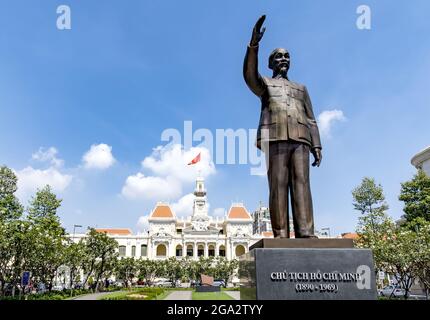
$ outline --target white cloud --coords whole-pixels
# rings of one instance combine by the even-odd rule
[[[112,147],[106,144],[100,144],[91,146],[90,150],[85,153],[82,159],[84,163],[84,167],[88,169],[106,169],[112,166],[116,161],[112,154]]]
[[[194,181],[199,171],[204,178],[215,173],[216,172],[215,167],[208,149],[201,147],[194,147],[185,152],[180,144],[174,144],[174,145],[166,147],[159,146],[153,150],[153,152],[151,156],[145,158],[142,162],[142,167],[151,170],[155,175],[164,176],[171,176],[183,182],[187,182]],[[187,165],[193,159],[200,153],[201,155],[201,161],[193,165]]]
[[[146,231],[149,229],[149,223],[148,218],[149,220],[149,215],[146,215],[139,217],[137,224],[138,230],[139,231],[141,232]]]
[[[61,173],[57,168],[51,167],[45,170],[35,169],[31,167],[27,167],[23,169],[15,172],[18,178],[18,189],[17,193],[20,198],[25,198],[29,196],[27,195],[33,194],[39,189],[44,187],[46,185],[51,185],[53,192],[61,192],[65,190],[70,184],[73,176]]]
[[[330,137],[331,129],[334,123],[338,121],[344,121],[347,119],[346,118],[341,110],[335,110],[327,110],[322,112],[318,117],[318,124],[321,135],[329,138]]]
[[[217,217],[224,218],[224,217],[226,214],[226,212],[225,208],[215,208],[212,214],[213,217]]]
[[[35,160],[42,162],[48,162],[55,167],[59,167],[63,166],[64,162],[62,159],[57,158],[58,151],[55,147],[51,147],[47,149],[40,147],[38,151],[36,153],[32,154],[32,159]]]
[[[209,150],[205,148],[192,148],[185,152],[179,144],[164,147],[159,146],[153,150],[151,156],[145,158],[142,162],[142,169],[151,171],[151,175],[144,175],[141,171],[134,175],[130,175],[126,180],[121,192],[124,197],[131,199],[149,199],[159,201],[165,201],[178,199],[182,192],[183,184],[194,181],[199,173],[204,177],[215,174],[215,166],[211,159]],[[184,201],[190,201],[190,197],[185,196],[184,200],[178,200],[177,205],[179,212],[183,208],[182,206]],[[202,158],[197,164],[191,165],[187,164],[200,153]]]
[[[194,200],[195,197],[193,193],[190,193],[182,197],[176,202],[170,205],[172,209],[178,217],[184,217],[191,216],[193,210],[193,206]]]
[[[170,199],[174,199],[180,196],[182,190],[181,185],[177,180],[169,177],[165,178],[161,177],[146,176],[141,173],[137,173],[136,175],[132,175],[127,178],[125,183],[122,189],[122,195],[130,199],[147,199],[159,201],[166,201]]]

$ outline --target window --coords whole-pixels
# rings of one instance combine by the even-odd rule
[[[202,256],[204,256],[204,247],[203,245],[199,245],[198,247],[197,254],[199,257]]]
[[[163,244],[161,244],[157,246],[156,252],[156,256],[159,257],[165,257],[167,253],[167,249],[165,245]]]
[[[194,253],[193,251],[193,247],[192,245],[188,245],[187,248],[187,255],[188,257],[192,257]]]
[[[147,245],[143,244],[142,246],[141,244],[141,256],[147,256]]]
[[[119,256],[121,257],[125,257],[126,255],[126,246],[119,246]]]
[[[181,245],[177,245],[176,250],[176,257],[182,257],[182,247]]]
[[[210,245],[208,249],[208,256],[212,257],[215,256],[215,247],[212,245]]]
[[[219,247],[219,256],[225,257],[226,255],[225,248],[223,245]]]
[[[235,251],[236,257],[238,257],[244,254],[245,253],[245,249],[244,246],[240,245],[237,245]]]
[[[136,246],[133,245],[131,249],[131,256],[134,257],[136,256]]]

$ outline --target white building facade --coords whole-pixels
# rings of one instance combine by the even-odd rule
[[[411,162],[417,169],[422,169],[426,174],[430,176],[430,146],[415,155],[412,159]]]
[[[200,256],[207,257],[223,256],[230,260],[235,259],[249,251],[251,245],[264,237],[253,232],[253,219],[248,211],[242,203],[233,203],[224,218],[214,218],[208,214],[207,194],[203,178],[197,177],[194,193],[193,214],[186,218],[178,218],[168,203],[158,202],[148,217],[149,229],[146,233],[133,235],[130,229],[96,229],[100,232],[105,232],[119,243],[119,257],[147,258],[153,260],[166,259],[172,257],[182,258],[189,257],[197,260]],[[79,241],[86,234],[78,234],[74,236],[74,241]],[[265,237],[271,237],[266,233]]]

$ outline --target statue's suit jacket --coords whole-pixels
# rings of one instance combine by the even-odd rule
[[[261,112],[256,144],[258,148],[262,149],[262,141],[270,142],[275,141],[284,141],[291,140],[307,144],[312,148],[321,148],[319,132],[314,115],[310,98],[305,86],[288,80],[283,78],[272,78],[262,77],[258,72],[258,46],[248,46],[245,58],[243,71],[245,80],[248,86],[261,100]]]

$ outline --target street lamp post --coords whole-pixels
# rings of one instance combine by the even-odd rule
[[[75,237],[75,232],[76,228],[80,228],[83,226],[81,225],[74,225],[73,230],[73,241]]]

